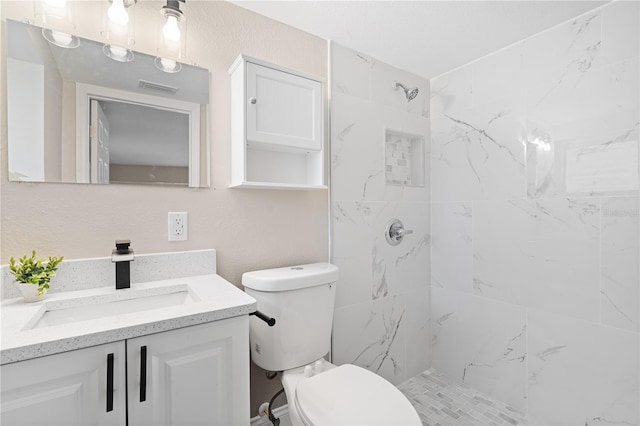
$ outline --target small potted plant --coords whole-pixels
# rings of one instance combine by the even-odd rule
[[[49,287],[50,280],[54,276],[58,266],[62,261],[64,257],[49,257],[47,262],[45,259],[37,259],[35,249],[29,258],[26,254],[16,261],[12,256],[9,260],[9,269],[19,284],[25,302],[33,302],[42,299],[46,291]]]

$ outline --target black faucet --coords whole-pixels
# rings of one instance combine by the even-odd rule
[[[134,252],[130,248],[131,240],[117,240],[115,243],[116,247],[112,252],[112,260],[116,265],[116,289],[121,289],[130,288],[130,262],[134,260]]]

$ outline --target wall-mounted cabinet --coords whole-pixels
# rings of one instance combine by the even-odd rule
[[[230,187],[284,189],[324,189],[324,126],[323,83],[321,79],[246,56],[240,55],[229,70],[232,81],[231,105],[232,109],[232,179]]]

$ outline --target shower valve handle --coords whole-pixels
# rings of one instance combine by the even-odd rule
[[[403,241],[405,235],[413,234],[413,230],[406,230],[402,222],[398,219],[393,218],[389,221],[386,226],[385,231],[385,236],[386,240],[390,245],[395,246],[399,244]]]

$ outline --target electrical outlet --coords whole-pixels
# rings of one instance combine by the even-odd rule
[[[187,240],[187,212],[168,212],[168,241],[183,241]]]

